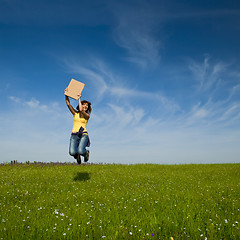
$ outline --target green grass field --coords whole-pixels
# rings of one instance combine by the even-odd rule
[[[240,164],[185,165],[153,165],[149,164],[133,165],[100,165],[52,164],[34,163],[36,164],[0,164],[0,239],[114,239],[215,239],[240,239],[239,223],[240,219]]]

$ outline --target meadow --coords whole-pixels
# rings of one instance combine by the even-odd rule
[[[50,163],[20,164],[0,164],[0,239],[91,239],[167,239],[171,240],[184,239],[240,239],[239,223],[240,219],[240,164],[178,165],[165,165],[143,164],[136,165],[92,164],[77,165],[73,163]]]

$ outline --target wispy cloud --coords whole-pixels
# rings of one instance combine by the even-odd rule
[[[0,5],[1,11],[0,22],[4,24],[6,34],[3,61],[9,72],[1,74],[3,82],[1,98],[8,103],[1,107],[0,122],[1,127],[0,132],[1,160],[64,161],[73,160],[68,154],[68,144],[73,122],[72,115],[65,104],[62,92],[63,85],[61,76],[69,75],[87,84],[82,95],[88,98],[94,106],[88,126],[88,130],[91,140],[91,161],[98,162],[134,163],[138,162],[183,163],[207,161],[211,162],[228,161],[228,156],[232,156],[230,161],[239,160],[240,112],[240,76],[239,67],[220,57],[229,51],[228,57],[233,48],[227,48],[217,56],[221,59],[216,61],[214,56],[207,55],[201,60],[196,60],[202,48],[189,52],[195,42],[190,39],[202,40],[202,35],[213,29],[212,36],[222,36],[227,28],[236,28],[239,13],[239,9],[212,9],[208,6],[191,3],[178,3],[174,1],[138,0],[62,1],[1,0]],[[61,59],[64,63],[59,70],[53,62],[47,66],[43,62],[45,52],[61,55]],[[21,66],[11,65],[11,56],[21,48],[26,53],[25,60]],[[35,40],[30,49],[24,38],[29,31]],[[175,63],[184,50],[184,55],[189,55],[188,62]],[[229,42],[236,46],[236,33],[228,35]],[[207,36],[202,43],[206,43],[206,49],[211,49],[213,41],[208,42]],[[213,48],[213,52],[218,51],[218,47],[224,44],[224,38]],[[35,56],[28,73],[25,68],[32,59],[32,52]],[[39,66],[43,66],[45,73],[37,74]],[[74,52],[75,57],[62,56],[66,53]],[[51,78],[50,90],[44,87]],[[32,89],[36,80],[40,89]],[[15,81],[9,79],[14,74]],[[16,55],[16,61],[22,58]],[[194,33],[188,30],[197,29]],[[71,100],[74,106],[77,101]],[[50,31],[56,26],[54,33]],[[12,96],[6,96],[10,91]],[[13,37],[20,34],[20,38]],[[41,55],[36,55],[42,50]],[[48,58],[47,63],[52,61]],[[55,100],[60,97],[61,101]],[[165,44],[166,39],[170,40]]]
[[[45,103],[35,98],[31,98],[27,99],[9,95],[8,102],[10,101],[9,109],[1,112],[0,123],[1,127],[0,132],[1,158],[3,162],[12,160],[25,161],[68,161],[68,148],[67,143],[68,143],[72,125],[72,121],[71,114],[68,114],[67,107],[56,102],[49,101]]]
[[[239,97],[240,89],[240,84],[238,84],[234,86],[230,89],[230,92],[228,100],[232,99],[235,95],[236,96],[237,93]],[[240,80],[240,75],[239,78]]]
[[[17,104],[22,107],[27,107],[31,110],[41,111],[48,112],[56,112],[57,109],[60,109],[59,104],[58,102],[52,102],[47,104],[49,105],[43,104],[41,104],[40,101],[34,98],[29,99],[31,100],[27,100],[14,96],[9,96],[9,99],[13,102]]]
[[[224,161],[226,154],[225,149],[231,147],[232,142],[237,142],[238,131],[234,133],[230,129],[239,122],[239,103],[235,104],[228,100],[230,96],[234,97],[239,90],[237,82],[232,80],[233,84],[228,85],[228,78],[232,73],[231,65],[223,62],[217,62],[206,56],[201,63],[190,59],[187,66],[192,77],[194,87],[191,96],[181,96],[189,99],[190,109],[185,108],[185,106],[177,103],[177,99],[171,100],[168,95],[162,95],[156,88],[156,92],[150,92],[134,87],[125,79],[120,78],[103,60],[91,58],[91,61],[87,59],[81,64],[75,61],[73,66],[70,61],[66,62],[69,69],[81,75],[95,86],[97,95],[102,97],[93,112],[89,124],[90,135],[95,144],[95,150],[97,154],[94,157],[100,161],[108,161],[129,162],[128,157],[135,159],[134,162],[159,162],[160,157],[163,163],[174,163],[174,157],[178,156],[178,162],[186,162],[186,159],[192,159],[192,162],[202,162],[206,161],[215,162]],[[141,104],[143,100],[156,106],[161,106],[161,111],[149,111],[148,105]],[[222,150],[210,160],[211,152],[216,152],[220,145]],[[222,85],[226,86],[225,92],[220,89]],[[151,159],[147,159],[150,154]],[[156,156],[152,153],[157,152]],[[126,156],[122,153],[123,150]]]
[[[63,60],[69,70],[75,73],[79,74],[87,81],[91,84],[94,97],[95,97],[96,102],[100,103],[102,101],[112,101],[118,103],[121,101],[123,105],[126,102],[130,103],[131,100],[136,99],[144,99],[141,105],[144,105],[146,101],[153,101],[162,106],[165,112],[172,113],[180,110],[179,105],[173,100],[167,97],[159,91],[154,92],[150,92],[134,87],[132,87],[128,80],[121,77],[114,73],[112,69],[102,60],[98,58],[91,58],[89,59],[85,58],[84,62],[74,61],[67,59]]]
[[[230,68],[232,67],[230,63],[218,62],[210,61],[210,57],[206,56],[203,62],[198,62],[191,60],[188,66],[193,75],[195,82],[196,80],[195,88],[195,92],[193,92],[193,97],[198,101],[197,105],[194,105],[189,115],[188,120],[191,122],[198,119],[208,121],[208,124],[222,124],[227,125],[236,124],[239,120],[239,107],[240,99],[236,98],[236,101],[232,101],[234,97],[236,97],[236,93],[239,92],[239,80],[233,72],[235,72]]]
[[[210,56],[206,56],[204,59],[203,63],[201,63],[191,60],[188,67],[194,76],[195,80],[199,81],[199,90],[202,91],[206,91],[212,89],[214,88],[212,87],[217,87],[221,80],[221,76],[226,70],[229,65],[230,64],[225,64],[222,62],[218,62],[214,64],[210,64]]]
[[[126,49],[128,54],[126,58],[129,62],[132,62],[143,68],[157,65],[161,57],[160,52],[161,47],[162,49],[162,39],[156,36],[156,32],[159,33],[162,20],[161,15],[162,9],[155,5],[154,6],[150,3],[143,1],[135,1],[128,4],[122,2],[114,5],[114,8],[112,9],[116,19],[116,25],[113,32],[113,37],[116,43],[121,47]]]
[[[183,106],[178,105],[167,96],[152,92],[148,92],[137,88],[132,88],[126,79],[122,79],[104,62],[99,59],[88,61],[86,58],[84,64],[80,64],[76,61],[66,61],[65,63],[70,72],[81,75],[95,91],[93,93],[99,100],[95,105],[88,125],[88,129],[92,143],[91,152],[91,161],[96,162],[136,163],[147,162],[165,163],[214,162],[225,162],[229,153],[226,149],[237,155],[236,149],[232,145],[238,143],[239,131],[231,130],[231,126],[239,124],[240,119],[239,80],[232,77],[230,85],[227,76],[233,76],[230,65],[212,61],[208,58],[200,62],[192,61],[189,69],[193,74],[196,87],[190,99],[194,99],[188,112]],[[27,152],[28,147],[37,152],[38,143],[43,142],[41,152],[49,154],[29,154],[22,155],[22,160],[40,160],[44,155],[44,160],[58,159],[62,161],[72,160],[68,153],[68,143],[73,119],[66,106],[61,106],[57,103],[51,102],[47,103],[34,98],[25,99],[11,95],[8,99],[17,106],[13,112],[5,114],[1,119],[1,135],[6,137],[0,139],[1,144],[7,149],[3,151],[4,156],[14,158],[14,154],[8,155],[9,147],[7,143],[11,140],[6,138],[7,134],[4,129],[12,129],[15,133],[15,138],[12,142],[19,160],[22,152]],[[165,106],[166,111],[158,112],[150,112],[148,106],[141,103],[143,98],[148,102]],[[223,94],[217,87],[220,82],[227,85]],[[198,72],[202,77],[201,82],[196,74]],[[171,119],[165,112],[172,112]],[[211,85],[205,81],[212,81]],[[235,97],[236,101],[229,101]],[[201,93],[206,94],[202,98]]]
[[[140,108],[142,112],[147,118],[143,117],[142,120],[147,121],[151,117],[157,118],[158,122],[160,118],[162,122],[175,122],[182,126],[197,126],[204,123],[208,126],[214,126],[216,123],[226,125],[236,124],[239,118],[237,114],[239,99],[235,102],[232,101],[233,97],[236,97],[240,89],[236,74],[232,74],[231,64],[220,61],[213,61],[208,54],[201,62],[190,59],[188,61],[188,68],[190,73],[192,73],[192,83],[195,87],[189,96],[181,96],[189,99],[189,106],[188,110],[184,105],[179,105],[177,98],[173,99],[157,90],[154,92],[149,92],[132,86],[128,83],[128,79],[123,79],[116,74],[104,61],[97,58],[85,59],[83,65],[76,61],[65,61],[65,63],[70,70],[81,75],[92,84],[92,89],[95,89],[94,94],[98,104],[108,106],[116,106],[121,104],[121,106],[132,110],[136,107]],[[145,102],[150,102],[162,109],[160,112],[149,112]],[[117,108],[120,113],[122,108],[113,107],[108,110],[108,115],[111,115],[110,111],[116,111]],[[128,121],[129,113],[127,114],[119,114]],[[144,98],[144,102],[136,104],[136,100],[140,100]],[[110,119],[117,119],[114,113]],[[119,119],[115,121],[119,124]]]
[[[183,3],[168,4],[161,2],[147,1],[143,1],[131,1],[127,3],[124,2],[111,4],[111,10],[115,19],[113,27],[113,38],[117,45],[127,50],[127,56],[125,59],[130,62],[134,63],[142,68],[157,66],[160,62],[162,53],[164,49],[166,37],[163,30],[165,26],[165,24],[184,19],[196,19],[203,18],[207,19],[211,18],[228,17],[233,17],[233,19],[239,16],[239,9],[226,9],[202,10],[193,8],[190,3],[187,5]],[[208,59],[206,61],[202,67],[207,67]]]

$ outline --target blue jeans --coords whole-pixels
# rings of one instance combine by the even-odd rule
[[[73,135],[72,133],[70,140],[69,150],[69,154],[72,156],[77,156],[75,155],[79,154],[85,157],[86,155],[86,147],[89,139],[88,135],[83,135],[79,137],[78,135]]]

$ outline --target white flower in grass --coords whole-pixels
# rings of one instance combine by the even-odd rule
[[[131,232],[128,233],[131,235],[133,235],[133,233]]]
[[[228,223],[227,219],[225,219],[225,223]]]
[[[66,234],[67,233],[63,233],[64,237]]]

